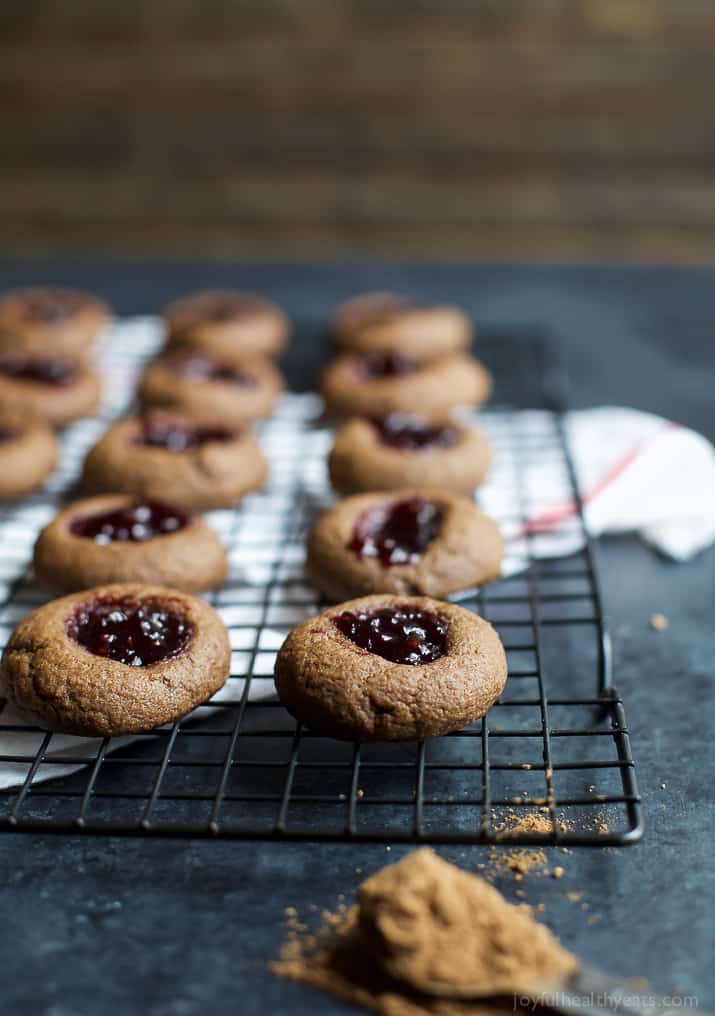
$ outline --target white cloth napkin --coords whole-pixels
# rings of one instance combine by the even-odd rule
[[[607,407],[569,413],[565,419],[565,432],[575,465],[587,528],[592,535],[635,532],[646,542],[673,560],[686,561],[715,541],[715,449],[702,435],[654,415],[626,408]],[[579,533],[569,528],[577,510],[572,498],[531,511],[529,528],[534,537],[531,548],[534,556],[561,556],[577,551],[582,543]],[[546,495],[553,486],[549,476],[549,463],[531,459],[528,468],[534,472],[526,482]]]
[[[628,409],[608,407],[569,414],[566,421],[567,435],[575,459],[588,527],[593,535],[611,532],[636,532],[648,543],[677,562],[688,560],[715,540],[715,451],[711,443],[700,434],[650,414]]]

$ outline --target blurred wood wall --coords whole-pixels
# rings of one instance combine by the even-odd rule
[[[0,16],[0,223],[4,251],[101,250],[140,252],[292,253],[373,252],[426,256],[712,258],[715,253],[715,0],[61,0],[3,0]]]

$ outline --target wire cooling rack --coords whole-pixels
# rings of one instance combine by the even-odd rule
[[[478,499],[499,521],[509,546],[504,579],[458,598],[496,625],[508,654],[509,678],[504,695],[484,719],[463,730],[429,742],[371,745],[339,743],[304,730],[273,697],[272,673],[275,654],[288,630],[321,606],[302,574],[304,536],[314,516],[330,499],[324,464],[331,438],[319,419],[319,404],[313,396],[289,396],[259,435],[273,468],[267,491],[249,496],[235,510],[212,513],[210,519],[227,544],[231,566],[228,582],[210,597],[229,629],[232,648],[231,676],[224,690],[181,722],[131,738],[85,739],[47,733],[22,725],[7,708],[0,715],[0,829],[356,841],[552,843],[606,845],[634,843],[642,834],[641,809],[623,704],[612,684],[609,646],[592,547],[585,530],[562,418],[553,405],[559,378],[538,334],[482,336],[479,351],[496,375],[495,408],[479,417],[495,448],[495,466]],[[85,452],[112,418],[129,404],[136,374],[161,341],[158,326],[148,318],[116,325],[99,351],[108,391],[101,414],[66,431],[62,467],[45,493],[0,514],[0,640],[4,644],[17,620],[48,597],[35,585],[27,566],[38,529],[53,516],[60,498],[72,487]],[[554,531],[545,521],[554,505],[575,509]],[[539,830],[521,818],[540,815]]]

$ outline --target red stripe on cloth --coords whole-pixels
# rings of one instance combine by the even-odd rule
[[[666,433],[674,429],[679,429],[680,425],[669,420],[652,435],[629,450],[609,468],[594,486],[582,496],[581,502],[584,506],[592,501],[619,478],[630,465],[636,460],[653,444]],[[577,513],[576,503],[572,499],[548,510],[527,521],[513,540],[526,535],[548,531],[561,522]]]

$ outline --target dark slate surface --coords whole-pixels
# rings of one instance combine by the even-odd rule
[[[303,987],[274,979],[265,967],[281,940],[284,907],[332,907],[360,881],[355,868],[368,872],[404,852],[402,848],[169,841],[5,834],[1,839],[3,1012],[26,1016],[99,1016],[135,1013],[187,1016],[215,1011],[248,1014],[348,1013],[351,1007]],[[564,859],[565,878],[524,880],[529,902],[546,904],[545,919],[582,957],[615,973],[648,976],[660,990],[686,989],[712,1010],[715,992],[715,878],[712,856],[715,830],[713,724],[715,554],[711,551],[686,566],[667,563],[629,537],[602,541],[602,581],[614,636],[616,681],[625,696],[648,825],[643,843],[618,851],[583,849]],[[468,306],[484,325],[542,324],[554,333],[572,379],[572,405],[627,404],[665,414],[715,436],[713,334],[715,271],[655,268],[582,268],[459,266],[405,267],[375,263],[342,265],[118,260],[0,264],[1,285],[48,281],[81,285],[105,294],[122,313],[146,312],[193,286],[238,284],[276,298],[303,322],[286,364],[294,384],[308,384],[321,355],[318,337],[328,309],[337,300],[364,287],[395,287],[437,294]],[[470,868],[485,856],[482,848],[440,851]],[[672,624],[659,635],[647,626],[654,611],[665,611]],[[588,911],[566,899],[570,890],[582,892]]]

